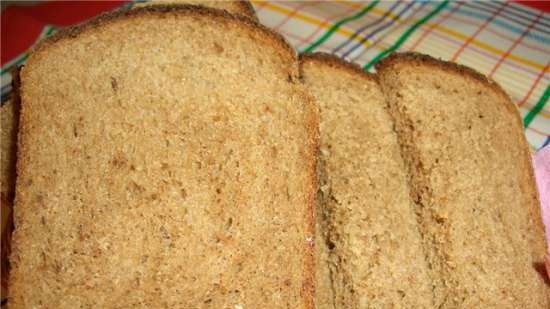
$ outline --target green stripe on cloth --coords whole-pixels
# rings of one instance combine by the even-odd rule
[[[364,8],[358,13],[352,16],[344,18],[336,23],[321,37],[304,50],[301,52],[305,53],[312,52],[316,48],[323,43],[328,39],[344,24],[357,19],[363,16],[374,8],[379,2],[379,0],[376,0],[366,7]]]
[[[25,53],[20,55],[15,62],[12,63],[12,64],[1,70],[1,75],[3,75],[9,72],[13,69],[21,65],[26,61],[28,57],[28,53],[26,51]]]
[[[434,10],[424,17],[417,22],[411,27],[389,48],[385,50],[379,54],[362,68],[366,69],[364,70],[368,70],[372,67],[383,58],[398,49],[417,29],[422,25],[428,21],[440,12],[450,3],[446,0],[437,6]]]
[[[530,110],[524,118],[523,123],[524,121],[524,127],[527,128],[535,118],[536,117],[538,113],[540,113],[548,101],[550,97],[550,86],[547,86],[546,90],[533,109]]]

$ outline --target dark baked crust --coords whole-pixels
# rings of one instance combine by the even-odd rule
[[[427,55],[415,52],[404,52],[402,53],[394,53],[385,58],[375,65],[376,70],[379,71],[386,70],[399,63],[404,63],[416,65],[430,66],[454,73],[457,73],[463,76],[482,82],[496,91],[507,97],[509,97],[507,93],[502,89],[498,83],[479,72],[469,67],[452,62],[446,61]]]
[[[249,1],[244,0],[241,0],[237,1],[238,6],[240,6],[245,13],[246,11],[246,16],[252,19],[257,22],[259,21],[253,6],[252,5]]]
[[[301,67],[304,63],[310,62],[314,62],[325,63],[331,67],[343,69],[353,74],[357,74],[363,78],[367,78],[371,80],[375,80],[374,74],[368,72],[362,69],[358,64],[351,62],[345,60],[335,55],[327,53],[321,52],[317,52],[313,53],[306,53],[299,56],[300,63]]]

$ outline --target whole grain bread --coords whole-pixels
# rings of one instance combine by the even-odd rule
[[[10,308],[314,308],[314,239],[318,115],[315,107],[300,82],[296,54],[280,36],[246,18],[233,16],[223,11],[188,5],[175,6],[153,6],[109,14],[81,26],[69,29],[47,40],[34,50],[21,74],[22,105],[18,156],[14,239],[11,260],[13,266],[10,284]]]
[[[0,258],[2,285],[1,295],[2,301],[7,297],[7,292],[6,288],[9,271],[9,264],[8,259],[11,248],[11,234],[13,227],[13,205],[15,193],[16,163],[16,150],[19,113],[20,104],[18,91],[19,85],[18,70],[11,71],[13,89],[7,101],[3,103],[0,109],[0,193],[1,219],[1,241]]]
[[[425,258],[422,240],[417,224],[412,201],[410,197],[404,163],[383,94],[375,78],[358,67],[331,55],[315,53],[301,56],[301,72],[304,83],[315,98],[320,108],[320,133],[321,189],[317,215],[319,228],[317,244],[317,308],[433,308],[432,279]]]
[[[403,156],[407,164],[411,187],[421,231],[426,240],[432,243],[428,256],[430,266],[436,273],[435,291],[436,308],[549,308],[549,289],[536,269],[546,253],[543,228],[539,212],[539,204],[529,152],[519,114],[508,96],[497,84],[471,69],[417,54],[407,53],[394,55],[381,62],[377,69],[382,88],[390,106],[396,125]]]
[[[138,3],[134,4],[134,7],[138,7],[151,5],[164,4],[186,4],[201,5],[207,7],[226,10],[229,13],[248,17],[256,21],[258,20],[257,16],[253,7],[249,1],[241,0],[212,1],[210,0],[153,0],[146,2]]]

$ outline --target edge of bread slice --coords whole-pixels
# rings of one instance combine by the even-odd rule
[[[211,1],[213,0],[153,0],[153,1],[134,4],[134,7],[139,7],[153,5],[161,5],[184,4],[199,5],[211,8],[220,9],[226,10],[228,13],[245,16],[254,20],[254,21],[258,21],[258,18],[252,5],[249,1],[243,0]]]
[[[314,308],[314,267],[315,195],[317,190],[316,163],[318,144],[318,115],[313,101],[300,83],[296,53],[280,35],[244,17],[229,14],[225,11],[189,5],[157,5],[106,14],[87,23],[60,32],[36,46],[22,72],[22,103],[17,170],[18,174],[13,251],[11,257],[14,266],[11,281],[10,307],[18,308],[49,301],[59,309],[79,303],[86,307],[94,294],[93,303],[108,306],[159,307],[178,304],[197,306],[243,306],[276,305],[291,307]],[[143,58],[135,68],[113,63],[113,75],[120,70],[125,75],[102,78],[81,75],[82,93],[50,89],[63,82],[75,87],[75,81],[60,76],[75,73],[76,67],[66,66],[67,70],[40,77],[61,62],[79,64],[102,60],[105,56],[88,57],[83,45],[104,53],[99,45],[118,46],[114,27],[133,27],[127,43],[139,42],[144,50],[168,49],[151,43],[158,40],[135,40],[150,26],[166,30],[180,23],[193,26],[192,31],[205,32],[199,25],[215,23],[227,32],[215,34],[221,41],[205,47],[217,57],[202,56],[184,63],[192,70],[213,69],[196,63],[209,64],[223,55],[240,63],[224,62],[230,72],[221,80],[234,81],[244,79],[244,89],[231,84],[211,85],[241,96],[216,100],[220,95],[213,91],[206,96],[188,91],[160,94],[158,89],[142,84],[139,90],[134,83],[142,81],[138,76],[162,69],[161,81],[182,78],[199,79],[181,83],[185,86],[212,82],[210,75],[190,76],[187,70],[177,70],[173,63],[163,66],[150,63],[154,59],[165,61],[162,57]],[[215,148],[199,146],[201,135],[205,142],[222,134],[237,134],[239,128],[247,129],[257,127],[264,138],[254,142],[276,143],[264,157],[251,151],[268,151],[267,146],[251,148],[247,155],[260,161],[258,166],[249,166],[229,157],[211,155]],[[180,213],[172,201],[205,205],[225,204],[244,199],[249,209],[232,209],[229,204],[205,209],[206,229],[210,221],[227,220],[223,226],[225,230],[247,231],[250,226],[262,229],[261,233],[240,232],[231,237],[221,232],[185,240],[180,239],[181,231],[201,231],[186,223],[173,223],[188,215],[201,219],[200,207]],[[163,128],[167,135],[178,128],[170,126],[191,115],[209,118],[212,111],[200,112],[212,104],[220,104],[220,115],[212,115],[211,123],[187,124],[185,134],[194,133],[181,138],[172,136],[166,142],[167,151],[159,152],[148,146],[156,143],[152,136],[145,135],[130,123],[125,125],[125,117],[138,116],[149,124],[147,134]],[[129,215],[150,213],[141,203],[149,198],[154,205],[166,198],[173,207],[158,207],[153,219],[144,224],[161,225],[160,232],[148,236],[139,232],[139,216],[122,225],[116,221]],[[172,165],[184,165],[169,172],[181,182],[190,182],[205,190],[186,188],[173,195],[157,194],[154,190],[172,187],[151,177]],[[163,261],[165,249],[196,246],[205,251],[204,256],[215,259],[212,266],[201,259],[181,270],[172,269],[169,275],[162,271],[200,253],[174,250],[164,265],[153,264],[152,259]],[[205,161],[196,163],[184,156],[181,162],[168,162],[161,170],[140,166],[133,154],[153,155],[145,149],[156,153],[150,164],[175,157],[191,146],[202,150],[190,153]],[[261,217],[246,223],[233,215],[248,215],[264,201],[279,201],[286,198],[286,207],[280,211],[275,207],[263,210],[278,215],[269,220]],[[232,195],[227,200],[214,197],[225,189],[204,186],[204,179],[225,180],[219,175],[233,173],[249,182],[225,184]],[[233,54],[228,37],[266,47],[259,56],[243,59],[243,52]],[[232,120],[222,112],[260,110],[259,103],[266,104],[260,117],[250,117],[222,131],[217,124]],[[138,263],[147,268],[135,281],[127,281],[135,274],[129,269],[114,267],[118,258],[109,246],[102,243],[106,238],[121,248],[121,263]],[[123,198],[122,187],[130,179],[127,207],[102,207],[97,198],[103,193]],[[214,284],[203,291],[205,295],[193,294],[202,287],[191,284],[182,286],[180,282],[208,282],[225,265],[230,268],[218,277],[224,284]],[[252,198],[240,190],[247,188],[261,191],[265,186],[276,189],[272,195]],[[181,106],[185,113],[176,109],[166,110],[165,104],[174,105],[181,96],[203,103]],[[261,185],[258,167],[276,173],[277,177]],[[220,244],[240,248],[246,256],[226,256],[229,251],[219,249]],[[93,113],[79,113],[90,109],[89,101],[78,98],[84,94],[98,97]],[[269,156],[286,158],[295,153],[293,162],[266,164]],[[121,96],[137,95],[135,101],[144,99],[151,101],[136,108],[128,99],[116,99]],[[128,47],[109,53],[124,64]],[[116,147],[97,147],[107,137],[122,142]],[[98,168],[92,162],[75,169],[73,160],[98,160]],[[33,280],[29,272],[36,267],[43,267],[40,280]],[[71,178],[60,169],[59,160],[68,160]],[[188,38],[172,33],[166,37],[185,45]],[[291,130],[279,130],[283,143],[268,131],[274,126]],[[103,183],[97,175],[103,168],[113,169]],[[275,235],[288,235],[289,242],[269,242]],[[100,120],[111,110],[119,117],[110,122]],[[139,244],[149,253],[134,261]],[[253,68],[258,71],[256,78],[238,73]],[[66,107],[73,103],[63,114],[41,111]],[[274,87],[278,89],[268,100],[260,95]],[[286,260],[293,262],[279,268],[263,269]],[[91,76],[102,65],[85,65]],[[95,130],[90,140],[87,128],[107,130],[100,136]],[[240,46],[238,50],[258,52],[253,46]],[[63,234],[71,241],[49,241]],[[93,190],[76,193],[93,181]],[[232,212],[229,218],[209,211]],[[202,269],[213,270],[212,274],[195,275]],[[224,303],[223,292],[228,301],[242,299],[242,303]],[[109,287],[115,289],[112,294],[98,292]],[[209,169],[212,163],[220,164],[219,171]],[[261,277],[269,281],[270,285],[257,284]],[[96,151],[97,159],[81,151]],[[113,237],[129,237],[133,228],[129,243]],[[172,84],[159,81],[157,86],[165,88]],[[231,139],[212,146],[223,148]],[[66,48],[66,58],[55,57]],[[235,164],[237,169],[224,168],[224,164]],[[246,148],[228,150],[227,156]],[[116,276],[117,281],[96,280]],[[180,50],[174,56],[184,57],[185,50]],[[290,140],[285,137],[290,132],[297,133]],[[51,158],[60,155],[48,165],[46,157]],[[113,216],[100,215],[105,212],[117,212]],[[240,272],[233,280],[227,279],[235,272]],[[129,135],[120,141],[119,132]],[[90,240],[76,241],[74,235]],[[270,78],[259,74],[272,71]],[[65,96],[64,100],[55,100],[56,95]],[[240,278],[254,272],[256,277]],[[169,121],[159,121],[161,113]],[[262,246],[249,248],[261,240]],[[291,208],[295,210],[291,216],[286,214]],[[70,158],[64,151],[75,152]],[[73,179],[74,173],[85,173]],[[67,138],[72,140],[66,144],[61,143]],[[73,195],[73,202],[64,199]],[[185,281],[182,276],[194,276]],[[121,150],[128,146],[134,151]],[[99,214],[102,220],[92,219]]]
[[[309,91],[315,97],[320,109],[320,188],[318,200],[317,219],[317,307],[322,308],[387,308],[394,307],[427,308],[433,307],[432,281],[424,253],[422,238],[418,228],[409,192],[404,163],[400,155],[398,142],[382,91],[373,75],[366,72],[356,65],[329,54],[316,53],[300,55],[300,61],[302,78]]]
[[[472,307],[541,308],[549,305],[548,288],[538,270],[546,250],[543,227],[539,211],[540,206],[529,151],[519,114],[510,98],[497,83],[470,68],[416,53],[397,53],[383,60],[377,65],[377,75],[395,120],[400,144],[409,174],[412,198],[415,202],[422,232],[427,240],[434,244],[428,255],[430,265],[439,276],[435,285],[436,305],[441,308]]]

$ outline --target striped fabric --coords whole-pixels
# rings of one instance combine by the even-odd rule
[[[300,52],[322,51],[332,53],[361,65],[367,70],[373,71],[375,63],[392,52],[413,50],[447,60],[451,60],[474,68],[499,82],[510,95],[519,108],[526,128],[525,133],[534,150],[550,143],[550,107],[546,104],[550,96],[549,76],[550,56],[550,13],[513,2],[449,2],[409,1],[405,2],[383,1],[361,2],[339,1],[309,2],[273,2],[253,1],[261,22],[279,32]],[[2,102],[6,99],[11,89],[9,70],[25,61],[26,57],[24,53],[2,64]],[[39,37],[45,37],[56,31],[55,27],[49,25],[44,27]]]

